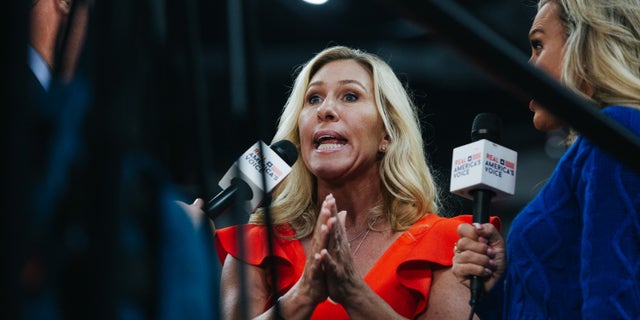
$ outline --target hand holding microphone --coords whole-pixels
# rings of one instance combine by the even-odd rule
[[[456,244],[452,270],[460,282],[472,290],[472,279],[477,279],[474,290],[471,295],[470,302],[473,305],[478,303],[482,293],[491,290],[507,268],[506,255],[506,243],[499,230],[491,223],[483,224],[461,224],[458,228],[458,233],[460,237]]]
[[[471,275],[471,280],[469,284],[471,292],[470,305],[475,306],[485,289],[491,287],[506,268],[506,262],[504,252],[504,241],[500,233],[493,225],[489,224],[489,205],[491,201],[502,199],[514,194],[516,173],[517,153],[498,144],[501,139],[501,120],[493,114],[481,113],[475,117],[472,127],[471,137],[472,143],[454,149],[453,154],[451,183],[450,191],[463,197],[473,200],[473,218],[474,226],[468,225],[461,225],[458,230],[461,239],[456,243],[453,270],[454,274],[462,281],[466,283]],[[484,287],[480,277],[488,277],[492,279]]]

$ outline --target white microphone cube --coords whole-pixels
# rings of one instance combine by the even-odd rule
[[[515,193],[515,189],[517,158],[517,152],[501,146],[486,139],[482,139],[454,149],[453,154],[451,175],[450,192],[465,198],[473,200],[473,196],[470,193],[471,190],[480,189],[485,189],[493,191],[495,195],[492,200],[499,200],[507,197]]]
[[[258,207],[262,199],[262,194],[265,192],[269,193],[289,174],[292,169],[275,151],[262,141],[258,141],[245,152],[242,155],[227,172],[219,182],[219,185],[223,190],[230,186],[233,178],[238,177],[236,173],[239,173],[239,177],[249,185],[252,190],[253,194],[250,204],[253,211]],[[262,176],[263,172],[262,167],[262,157],[261,150],[265,154],[264,161],[265,167],[264,174],[267,188],[263,188],[263,183]]]

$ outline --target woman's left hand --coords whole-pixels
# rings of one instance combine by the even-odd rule
[[[345,224],[346,211],[337,212],[337,206],[334,198],[330,197],[323,202],[323,209],[328,209],[331,213],[331,217],[327,223],[330,231],[329,242],[326,249],[321,251],[323,265],[325,269],[328,293],[330,298],[335,302],[344,304],[362,289],[368,288],[355,268],[350,246],[346,236]]]

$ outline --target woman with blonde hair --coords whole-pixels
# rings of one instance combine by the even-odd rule
[[[221,292],[224,319],[235,319],[240,313],[238,299],[242,277],[239,271],[241,264],[247,271],[249,317],[261,318],[278,317],[286,319],[343,319],[356,318],[401,319],[409,318],[452,319],[465,317],[469,310],[466,288],[457,282],[450,269],[457,225],[471,220],[469,216],[446,218],[438,216],[438,189],[427,164],[417,111],[405,89],[390,67],[376,55],[337,45],[323,50],[300,69],[280,119],[274,141],[285,139],[293,142],[299,149],[301,158],[274,194],[271,210],[277,235],[273,242],[275,257],[271,257],[267,246],[264,212],[259,211],[252,215],[250,223],[242,228],[235,226],[216,231],[216,243],[223,265]],[[236,240],[239,229],[246,236],[249,254],[242,260]],[[277,281],[274,289],[267,269],[270,263],[276,263]],[[274,294],[278,296],[277,310],[271,303]]]
[[[482,318],[499,319],[637,319],[640,314],[640,174],[625,166],[584,137],[578,136],[559,162],[551,177],[540,192],[514,219],[506,242],[491,224],[461,225],[459,229],[460,239],[456,245],[453,269],[460,281],[468,285],[470,275],[485,277],[484,287],[488,292],[479,306],[478,313]],[[570,88],[601,107],[601,112],[640,136],[640,3],[636,0],[541,0],[529,34],[532,51],[530,61]],[[557,128],[565,124],[533,99],[528,107],[534,112],[533,121],[535,128],[545,131]]]

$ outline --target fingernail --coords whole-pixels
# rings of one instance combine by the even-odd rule
[[[495,251],[492,247],[488,247],[487,250],[487,255],[491,256],[492,257],[494,256],[495,252]]]
[[[483,228],[482,224],[475,222],[477,223],[473,223],[474,227],[478,230],[482,230]]]

